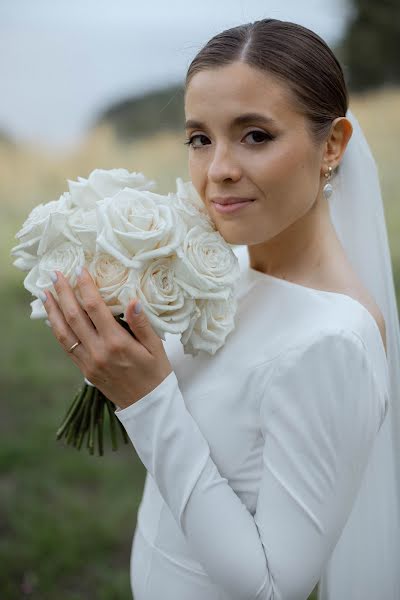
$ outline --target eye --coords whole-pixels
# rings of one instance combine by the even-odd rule
[[[198,134],[191,136],[188,140],[183,143],[188,146],[192,146],[194,148],[198,148],[203,146],[208,144],[194,144],[194,140],[198,139],[196,138],[202,139],[202,141],[207,140],[205,141],[209,141],[207,137],[205,135],[201,134]]]
[[[265,132],[259,130],[255,130],[250,132],[244,137],[246,138],[249,136],[254,136],[253,138],[254,142],[252,144],[250,141],[250,145],[258,145],[262,143],[267,140],[272,140],[273,136]]]

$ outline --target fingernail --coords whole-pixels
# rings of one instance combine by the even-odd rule
[[[141,309],[142,309],[142,305],[141,302],[137,302],[135,306],[134,311],[136,314],[140,313]]]
[[[47,326],[51,327],[51,322],[47,319],[46,318],[45,322]]]
[[[45,303],[47,299],[47,297],[45,293],[41,291],[39,291],[39,295],[40,299],[43,303]]]
[[[49,273],[50,278],[54,284],[56,282],[58,277],[56,273],[53,271]]]
[[[76,275],[78,277],[80,277],[82,273],[82,266],[78,265],[75,269]]]

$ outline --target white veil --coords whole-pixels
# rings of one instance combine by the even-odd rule
[[[331,218],[339,238],[353,267],[380,308],[386,322],[387,352],[390,381],[388,412],[379,432],[353,509],[327,565],[318,587],[318,600],[400,600],[400,332],[389,245],[377,167],[360,125],[349,109],[345,115],[352,122],[353,132],[345,151],[338,171],[331,181],[333,192],[329,200]]]

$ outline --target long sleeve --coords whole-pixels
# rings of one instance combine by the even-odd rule
[[[351,511],[374,440],[384,417],[383,399],[364,345],[357,335],[335,331],[318,337],[288,351],[265,364],[265,378],[259,377],[260,428],[263,438],[263,468],[254,518],[220,472],[211,455],[208,443],[185,405],[176,375],[172,372],[153,390],[134,404],[116,412],[144,465],[154,479],[160,492],[192,550],[212,581],[224,591],[230,600],[306,600],[318,581]]]

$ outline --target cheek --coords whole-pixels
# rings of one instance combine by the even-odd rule
[[[315,161],[312,156],[294,144],[282,146],[269,146],[265,153],[254,154],[251,161],[247,161],[246,170],[249,176],[259,188],[261,192],[275,204],[284,201],[290,204],[297,199],[301,200],[304,196],[308,198],[318,182],[318,176],[315,172]]]
[[[205,191],[207,179],[207,165],[204,158],[194,155],[192,150],[189,157],[188,164],[189,175],[192,182],[198,193],[204,202],[205,195]]]
[[[255,237],[272,237],[289,226],[308,211],[316,199],[318,191],[318,169],[316,170],[312,157],[295,148],[270,150],[264,154],[260,154],[247,163],[246,170],[248,176],[259,189],[261,200],[257,209],[258,216],[253,219],[256,223],[254,231]]]
[[[247,161],[246,170],[250,177],[260,185],[260,187],[270,191],[281,189],[287,185],[293,173],[293,169],[297,169],[299,161],[293,149],[282,147],[278,145],[274,147],[271,141],[271,145],[267,147],[265,151],[258,153],[254,153]]]

